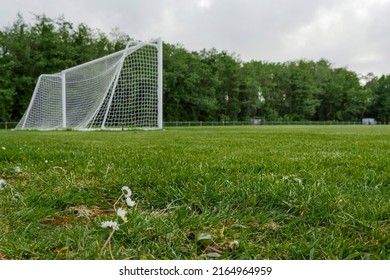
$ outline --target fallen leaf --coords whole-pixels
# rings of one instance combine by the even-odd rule
[[[211,234],[207,233],[199,233],[196,237],[196,243],[198,244],[202,244],[200,245],[206,246],[212,243],[212,239]]]

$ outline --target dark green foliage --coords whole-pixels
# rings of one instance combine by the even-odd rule
[[[364,117],[374,117],[383,123],[390,122],[389,76],[384,76],[379,79],[371,74],[360,76],[356,73],[345,68],[335,68],[326,60],[313,61],[301,60],[276,63],[257,61],[243,62],[237,55],[213,49],[191,52],[181,46],[165,43],[163,59],[164,82],[164,121],[246,121],[254,117],[262,117],[268,120],[314,120],[356,121]],[[0,121],[18,121],[27,107],[39,75],[44,74],[51,74],[122,49],[130,37],[115,29],[108,35],[93,29],[82,23],[76,26],[63,18],[51,19],[43,15],[37,15],[33,24],[27,24],[19,14],[14,23],[0,31]],[[361,79],[367,82],[365,86],[360,83]]]
[[[368,112],[369,116],[377,116],[378,120],[384,123],[390,123],[390,75],[383,76],[379,78],[379,79],[375,77],[371,77],[371,80],[367,84],[366,89],[373,93],[373,100],[370,105]]]

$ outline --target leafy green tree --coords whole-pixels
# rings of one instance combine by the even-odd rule
[[[0,121],[3,122],[11,120],[12,109],[14,100],[13,95],[14,91],[9,85],[9,80],[10,78],[5,77],[7,76],[1,77],[0,75]]]
[[[258,81],[256,68],[253,63],[247,63],[243,65],[240,71],[240,86],[239,90],[240,110],[239,116],[238,116],[240,120],[248,120],[255,117],[263,117],[261,110],[264,100],[261,90],[260,82]]]
[[[360,85],[359,78],[357,74],[344,68],[339,68],[341,69],[336,69],[336,72],[339,90],[338,95],[339,108],[337,108],[336,118],[340,120],[357,120],[361,119],[366,107],[367,107],[370,99],[369,92],[364,91]]]
[[[366,85],[368,87],[373,89],[374,95],[374,100],[372,105],[370,109],[370,116],[375,116],[380,122],[385,123],[390,123],[390,75],[383,75],[378,79],[374,79]]]
[[[211,69],[211,75],[217,80],[216,84],[215,93],[219,108],[217,113],[218,115],[218,120],[223,121],[231,121],[238,120],[239,114],[241,110],[241,106],[239,97],[240,87],[240,74],[239,72],[241,67],[239,58],[224,51],[219,53],[215,48],[210,50],[204,50],[200,52],[200,57]]]
[[[164,116],[167,121],[180,120],[203,121],[212,120],[215,115],[218,108],[215,91],[218,82],[213,74],[211,69],[208,64],[203,61],[197,52],[189,53],[184,47],[165,44],[163,53],[164,59],[163,63],[164,67]]]
[[[18,119],[24,111],[29,102],[30,97],[25,95],[26,90],[31,90],[34,86],[34,79],[32,77],[35,66],[31,53],[32,52],[31,39],[29,32],[29,27],[25,24],[21,15],[18,15],[17,20],[10,26],[0,33],[0,47],[1,51],[0,62],[0,73],[3,99],[7,102],[3,106],[11,105],[14,107],[4,109],[3,118]],[[12,102],[7,101],[11,95],[13,100]]]
[[[333,83],[335,82],[334,77],[334,70],[331,63],[324,59],[320,59],[315,65],[314,77],[316,81],[318,87],[320,91],[318,96],[319,104],[316,110],[316,113],[312,120],[322,121],[327,120],[335,120],[334,105],[335,101],[334,87]]]
[[[318,120],[335,120],[344,121],[353,120],[355,121],[361,119],[365,112],[372,102],[372,92],[366,89],[360,84],[359,77],[355,72],[342,68],[333,69],[327,61],[323,60],[317,63],[317,67],[319,86],[322,90],[319,107],[316,115]]]
[[[243,65],[241,72],[242,77],[245,87],[240,89],[247,91],[247,97],[249,109],[247,111],[257,111],[249,117],[262,117],[271,120],[275,120],[279,118],[280,111],[284,108],[283,95],[278,88],[278,71],[281,70],[280,65],[258,61],[251,61]],[[281,78],[284,75],[280,75]],[[244,107],[242,111],[245,111]]]
[[[287,67],[289,71],[289,77],[288,88],[286,92],[286,97],[288,104],[289,110],[288,114],[290,119],[295,120],[310,120],[315,115],[316,109],[320,104],[319,97],[321,90],[317,85],[315,78],[315,63],[301,60],[299,61],[287,63]]]

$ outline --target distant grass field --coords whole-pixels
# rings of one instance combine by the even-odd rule
[[[199,233],[209,233],[213,240],[212,247],[221,251],[219,259],[390,259],[390,126],[246,126],[248,127],[170,128],[160,131],[89,132],[59,131],[49,132],[0,130],[0,179],[4,180],[0,190],[0,259],[208,259],[211,255],[196,241]],[[122,186],[130,186],[136,206],[128,211],[128,220],[113,235],[109,249],[101,251],[110,231],[99,226],[103,220],[115,219],[113,205],[120,195]]]

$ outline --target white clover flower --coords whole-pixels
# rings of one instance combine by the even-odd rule
[[[129,187],[127,186],[123,186],[122,189],[122,191],[125,197],[128,198],[132,195],[132,193]]]
[[[17,167],[14,167],[14,172],[16,173],[20,173],[21,172],[21,168],[19,166],[15,166]]]
[[[130,197],[126,197],[126,203],[129,207],[133,207],[135,204],[135,203]]]
[[[45,160],[46,165],[48,162],[48,160]]]
[[[115,231],[119,229],[119,224],[117,222],[111,221],[105,221],[101,223],[101,227],[104,228],[111,228]]]
[[[5,150],[6,150],[6,148],[4,146],[0,149]]]
[[[127,216],[126,218],[127,211],[121,208],[118,208],[117,210],[117,214],[125,223],[127,220]]]

